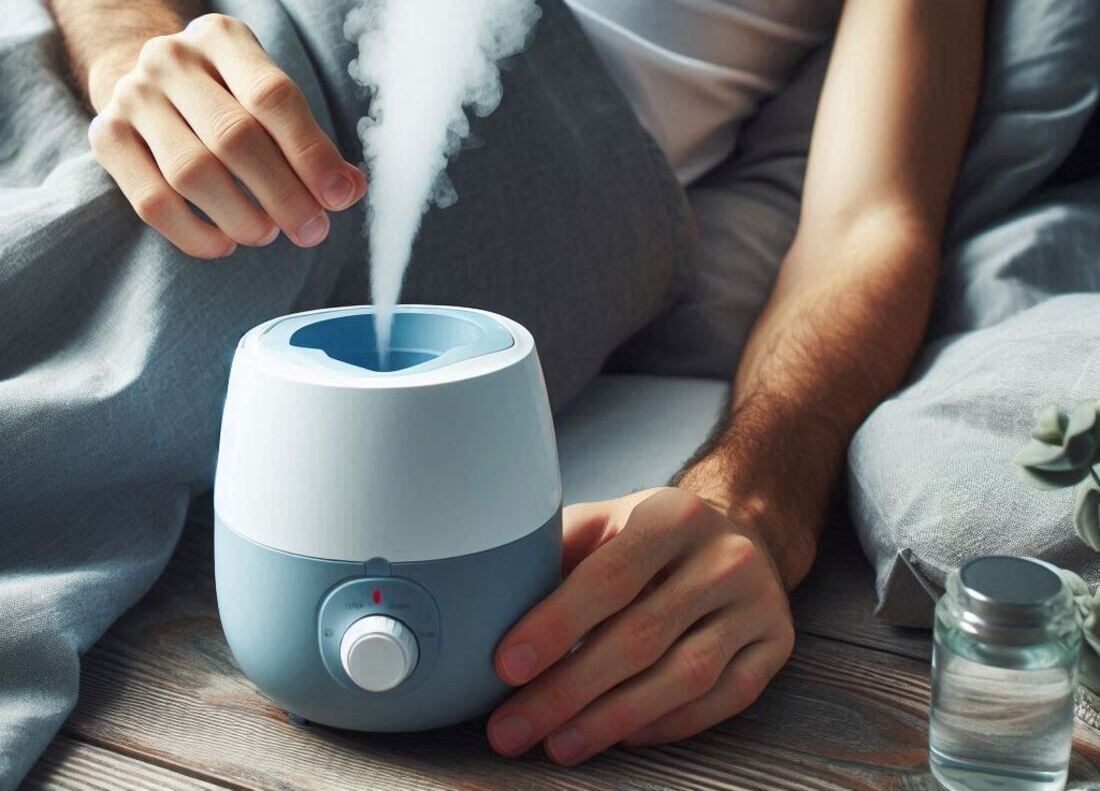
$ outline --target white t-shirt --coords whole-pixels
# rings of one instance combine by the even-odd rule
[[[842,0],[566,0],[595,46],[614,80],[628,97],[639,118],[664,151],[682,183],[690,183],[722,161],[733,151],[741,122],[752,115],[764,100],[776,94],[791,78],[796,67],[809,51],[832,36]]]

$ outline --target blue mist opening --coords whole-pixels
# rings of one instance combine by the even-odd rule
[[[386,373],[401,371],[438,361],[442,365],[510,347],[513,341],[510,334],[495,322],[487,323],[480,314],[469,314],[469,318],[454,311],[432,310],[398,310],[394,315],[389,353],[384,368],[378,354],[373,311],[322,319],[305,325],[292,332],[288,340],[290,346],[319,350],[330,358],[371,372]]]

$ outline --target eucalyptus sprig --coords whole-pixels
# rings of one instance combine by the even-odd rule
[[[1092,549],[1100,551],[1100,477],[1096,469],[1100,462],[1100,402],[1080,404],[1069,409],[1049,405],[1036,410],[1030,441],[1017,454],[1014,460],[1018,477],[1037,488],[1048,490],[1075,486],[1085,480],[1077,495],[1073,513],[1073,526],[1079,538]]]

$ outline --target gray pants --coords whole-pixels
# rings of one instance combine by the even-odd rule
[[[187,259],[141,223],[89,153],[85,135],[89,116],[67,89],[59,59],[59,39],[46,9],[36,3],[4,3],[6,32],[0,43],[0,412],[0,622],[0,788],[14,787],[76,703],[80,654],[151,587],[175,546],[192,499],[212,485],[222,400],[234,344],[247,329],[268,318],[293,311],[368,300],[361,211],[334,215],[330,239],[316,249],[300,250],[283,239],[267,249],[240,249],[231,259],[210,263]],[[661,155],[607,77],[569,13],[557,3],[543,0],[544,15],[533,44],[505,73],[505,100],[495,115],[474,125],[485,145],[465,151],[449,171],[460,195],[457,206],[427,216],[403,296],[404,300],[469,305],[500,311],[524,323],[536,337],[555,407],[566,403],[599,369],[610,352],[666,307],[685,266],[686,217],[682,193]],[[346,74],[353,50],[340,31],[349,2],[224,0],[219,8],[248,22],[275,58],[303,87],[320,121],[354,162],[359,156],[354,126],[366,103]]]

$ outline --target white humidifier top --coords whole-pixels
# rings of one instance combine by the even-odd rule
[[[241,351],[258,356],[262,362],[292,376],[365,387],[408,387],[479,375],[527,352],[510,329],[520,326],[496,314],[464,308],[406,305],[395,308],[388,352],[380,357],[377,341],[374,308],[365,306],[315,311],[280,318],[256,328],[241,340]],[[515,354],[501,355],[511,349]]]
[[[215,490],[215,509],[228,527],[259,544],[295,554],[327,559],[413,561],[453,557],[486,550],[521,538],[550,520],[560,506],[561,490],[552,420],[533,338],[519,323],[485,311],[451,307],[399,306],[395,313],[388,360],[381,362],[375,342],[373,306],[313,311],[272,320],[246,333],[235,354],[225,412]]]

